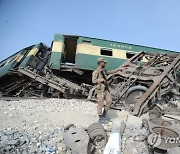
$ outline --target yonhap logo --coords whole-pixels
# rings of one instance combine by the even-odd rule
[[[156,147],[158,147],[161,143],[161,135],[158,133],[159,134],[153,133],[149,135],[147,140],[150,145]]]
[[[159,133],[153,133],[149,135],[147,140],[150,145],[154,147],[158,147],[162,144],[161,143],[164,145],[165,144],[173,144],[173,146],[180,146],[180,138],[179,136],[175,137],[161,136],[161,134]]]

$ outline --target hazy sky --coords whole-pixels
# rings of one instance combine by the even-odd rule
[[[179,37],[180,35],[180,0],[0,0],[0,61],[23,48],[37,43],[42,42],[50,46],[55,33],[70,34],[80,35],[105,39],[118,41],[137,44],[173,50],[180,51]]]

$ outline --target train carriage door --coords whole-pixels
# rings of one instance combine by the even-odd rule
[[[64,46],[65,44],[64,53],[64,57],[63,62],[67,64],[75,65],[76,50],[77,46],[77,39],[79,38],[75,37],[65,37]]]

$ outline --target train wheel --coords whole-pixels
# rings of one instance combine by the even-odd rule
[[[134,86],[129,88],[126,94],[125,99],[125,104],[127,108],[131,111],[133,110],[135,105],[141,97],[147,90],[149,88],[143,87],[145,86],[137,85],[139,86]],[[148,110],[148,106],[147,106],[143,109],[143,113],[147,112]]]

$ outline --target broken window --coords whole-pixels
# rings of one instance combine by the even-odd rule
[[[100,52],[101,55],[112,56],[113,56],[112,49],[101,49]]]
[[[126,58],[129,59],[135,55],[137,53],[133,52],[126,52]]]

